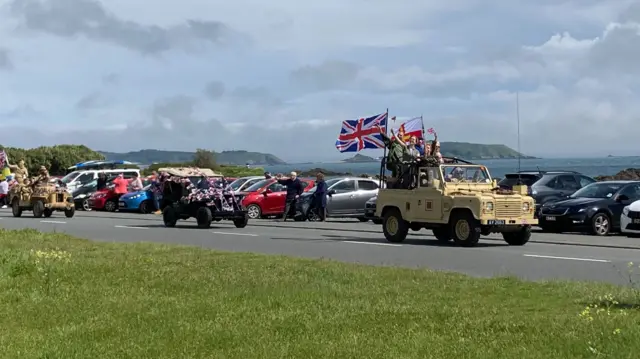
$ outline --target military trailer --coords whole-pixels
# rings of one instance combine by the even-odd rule
[[[249,216],[246,210],[241,207],[232,191],[226,186],[217,186],[216,181],[223,180],[223,176],[209,169],[189,168],[160,168],[158,172],[167,174],[172,177],[163,184],[163,198],[161,206],[165,227],[175,227],[178,220],[184,220],[194,217],[199,228],[210,228],[212,221],[232,220],[236,228],[244,228],[248,223]],[[204,179],[210,182],[210,188],[205,190],[197,189],[195,184]]]
[[[37,185],[33,187],[27,184],[21,185],[16,185],[9,194],[9,202],[12,207],[12,213],[14,217],[21,217],[23,211],[32,211],[34,218],[51,217],[54,211],[62,211],[67,218],[72,218],[75,213],[75,205],[71,196],[64,187],[58,187],[52,183]]]
[[[389,242],[403,242],[410,230],[430,229],[438,241],[447,242],[452,240],[458,245],[465,247],[477,246],[481,235],[486,236],[492,233],[501,233],[508,245],[521,246],[527,243],[531,235],[531,227],[539,222],[534,218],[535,206],[534,199],[527,195],[527,186],[514,186],[512,190],[503,190],[499,188],[486,167],[456,158],[445,158],[445,163],[441,164],[436,160],[429,158],[403,164],[397,183],[379,190],[375,215],[381,218],[384,235]]]

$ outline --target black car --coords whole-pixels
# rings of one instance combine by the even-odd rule
[[[620,229],[620,217],[624,207],[640,198],[640,181],[607,181],[598,182],[588,185],[572,194],[569,198],[557,201],[545,203],[540,209],[539,220],[539,225],[543,230],[557,233],[574,231],[587,232],[597,235],[603,236]]]
[[[538,217],[541,204],[566,198],[578,190],[597,181],[593,178],[586,176],[574,171],[521,171],[516,173],[506,174],[504,178],[498,183],[499,187],[509,189],[513,186],[519,183],[526,184],[529,188],[529,195],[534,198],[536,205],[536,209],[535,213]]]

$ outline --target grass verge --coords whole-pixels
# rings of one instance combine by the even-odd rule
[[[513,278],[483,279],[432,271],[375,267],[265,255],[228,253],[185,247],[144,244],[121,244],[99,243],[73,238],[63,234],[45,234],[31,230],[12,231],[0,229],[0,349],[2,358],[328,358],[488,358],[586,358],[604,355],[615,359],[636,358],[640,348],[640,310],[624,308],[616,302],[634,299],[632,290],[599,284],[550,282],[544,283],[523,282]]]

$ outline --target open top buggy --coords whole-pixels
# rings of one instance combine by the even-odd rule
[[[163,220],[166,227],[174,227],[179,219],[185,220],[191,217],[195,217],[199,228],[209,228],[212,221],[231,220],[238,229],[246,227],[249,217],[246,211],[242,209],[233,192],[222,175],[208,169],[190,168],[161,168],[157,171],[167,175],[162,182],[163,193],[161,206],[163,215]],[[201,181],[206,181],[203,186]]]
[[[9,194],[9,202],[12,207],[12,213],[14,217],[20,217],[25,210],[32,211],[35,218],[47,217],[51,217],[54,211],[62,211],[68,219],[75,215],[75,207],[72,197],[63,186],[58,186],[54,183],[38,183],[34,185],[30,183],[36,183],[35,179],[22,184],[18,184],[13,187]]]

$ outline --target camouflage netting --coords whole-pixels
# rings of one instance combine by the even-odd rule
[[[434,156],[427,156],[425,157],[424,157],[419,165],[421,167],[438,167],[440,166],[440,162],[438,157]]]

